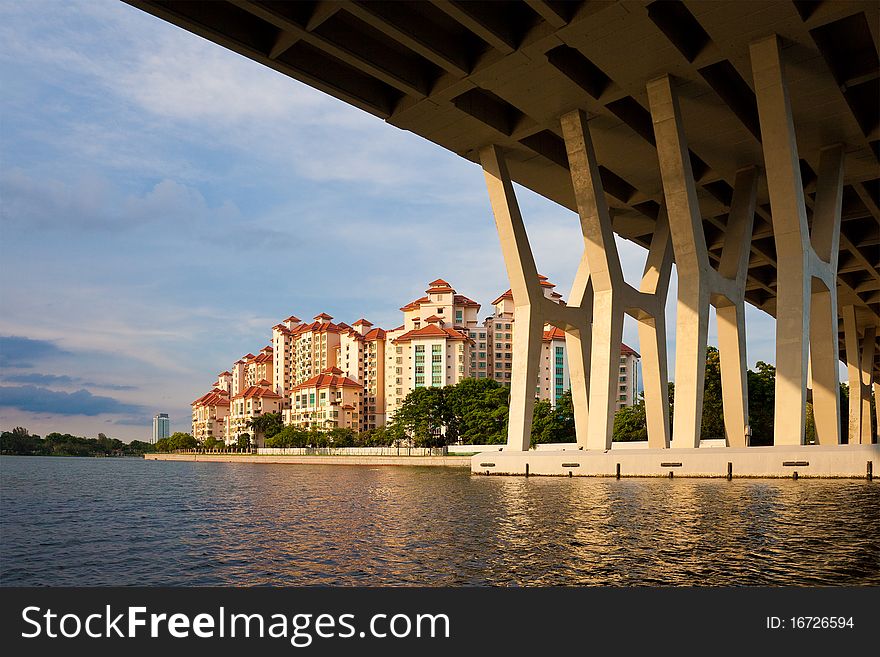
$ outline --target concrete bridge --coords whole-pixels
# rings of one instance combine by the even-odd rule
[[[805,406],[811,394],[822,460],[853,460],[857,444],[861,455],[850,465],[830,465],[826,473],[865,475],[868,460],[880,461],[871,423],[871,397],[880,382],[880,100],[880,6],[875,2],[614,2],[610,1],[402,2],[195,2],[131,0],[131,4],[424,137],[483,167],[515,304],[514,364],[507,449],[492,458],[494,472],[525,472],[542,330],[545,321],[567,332],[578,447],[584,458],[610,450],[619,347],[625,314],[638,321],[648,425],[647,459],[675,463],[699,448],[709,307],[717,313],[726,436],[731,453],[748,452],[745,302],[776,317],[775,447],[792,463],[805,440]],[[578,213],[585,243],[567,307],[545,302],[514,191],[514,181]],[[673,261],[678,270],[674,425],[669,424],[664,305]],[[637,288],[623,281],[614,232],[649,249],[643,276]],[[840,432],[839,360],[846,362],[850,389],[848,436]]]

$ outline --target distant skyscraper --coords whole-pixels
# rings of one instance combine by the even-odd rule
[[[152,435],[151,443],[154,444],[160,439],[170,437],[170,419],[168,413],[160,413],[153,418]]]

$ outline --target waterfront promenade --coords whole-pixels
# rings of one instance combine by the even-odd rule
[[[472,465],[470,456],[419,456],[363,455],[344,456],[338,455],[296,455],[219,453],[217,454],[201,453],[146,454],[144,459],[159,461],[188,461],[234,463],[290,464],[309,465],[405,466],[423,466],[468,468]]]

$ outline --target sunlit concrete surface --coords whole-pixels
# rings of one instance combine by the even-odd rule
[[[820,477],[831,478],[867,478],[869,472],[874,473],[880,464],[880,446],[856,445],[843,449],[836,446],[780,446],[737,448],[696,448],[668,450],[645,449],[538,451],[506,451],[486,452],[471,456],[471,473],[487,475],[585,476],[608,477],[701,477],[745,477],[768,478]]]

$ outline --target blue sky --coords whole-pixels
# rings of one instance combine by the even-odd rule
[[[400,306],[422,294],[427,282],[441,276],[483,305],[483,315],[507,283],[482,174],[476,165],[291,79],[120,2],[0,2],[0,428],[23,425],[38,433],[57,430],[93,436],[99,431],[128,440],[148,437],[153,413],[169,412],[173,430],[189,430],[189,402],[205,392],[219,370],[270,342],[271,326],[292,313],[307,319],[322,311],[349,323],[362,316],[385,328],[401,324]],[[520,187],[520,201],[539,266],[566,297],[580,254],[577,216]],[[773,360],[773,320],[758,310],[749,309],[749,362]],[[620,251],[628,279],[635,280],[643,268],[644,250],[624,241]],[[635,324],[627,322],[624,340],[637,348]]]

